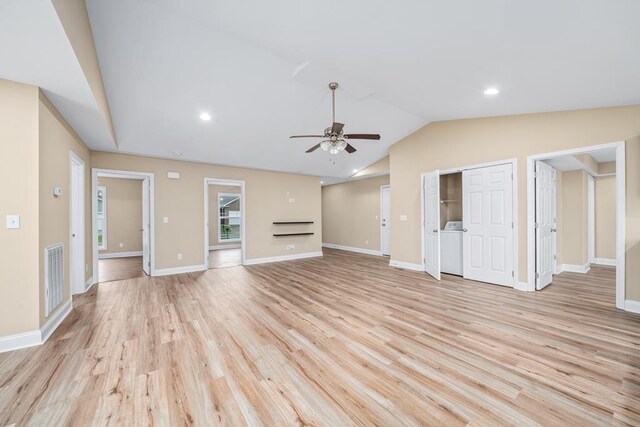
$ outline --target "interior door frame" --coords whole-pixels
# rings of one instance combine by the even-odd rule
[[[526,291],[535,291],[535,267],[536,263],[535,242],[535,179],[534,175],[535,161],[570,155],[585,154],[595,151],[609,149],[616,149],[616,308],[625,309],[626,280],[625,275],[625,233],[626,209],[625,178],[625,140],[610,143],[595,145],[527,156],[527,278]]]
[[[86,211],[85,188],[85,163],[83,159],[70,149],[69,152],[69,200],[70,212],[69,221],[70,225],[69,230],[70,278],[70,282],[71,295],[84,292],[86,285],[86,274],[85,267],[86,261],[85,232],[86,224],[85,219]],[[78,230],[77,234],[79,234],[77,249],[77,253],[71,250],[72,246],[73,233],[74,205],[75,197],[79,197],[79,205],[82,211],[77,215],[78,225]],[[80,178],[78,183],[77,194],[74,195],[73,188],[73,169],[75,163],[79,169],[78,174]],[[78,283],[78,277],[83,278]]]
[[[150,203],[149,210],[150,225],[149,236],[150,262],[150,276],[156,275],[155,261],[155,205],[154,196],[155,192],[154,177],[154,173],[119,170],[92,168],[92,196],[91,200],[92,210],[92,246],[93,270],[92,285],[99,282],[98,244],[97,223],[97,198],[98,176],[110,178],[133,179],[140,180],[149,179],[149,199]]]
[[[588,263],[595,263],[595,177],[587,172],[587,180],[588,184],[587,191],[587,234],[588,256]]]
[[[241,228],[240,232],[241,260],[241,265],[245,265],[246,259],[246,217],[245,194],[245,180],[236,180],[204,177],[204,218],[203,222],[204,236],[204,247],[203,264],[207,270],[209,267],[209,226],[208,222],[209,218],[209,185],[240,186],[241,202]]]
[[[389,254],[385,254],[383,250],[382,245],[383,237],[382,239],[383,233],[382,221],[383,215],[383,189],[388,188],[390,192],[390,185],[388,184],[386,185],[381,185],[380,188],[380,243],[380,254],[383,255],[390,255],[390,252]],[[392,218],[389,218],[389,224],[388,222],[387,226],[390,226],[391,221],[390,220]],[[390,237],[389,239],[389,248],[390,246]],[[389,212],[391,207],[392,206],[389,206]],[[389,194],[389,199],[391,196],[391,194]]]
[[[517,195],[518,183],[517,158],[511,158],[502,160],[452,168],[444,169],[440,169],[440,176],[456,173],[461,173],[465,170],[475,169],[508,164],[512,165],[513,182],[512,185],[512,195],[513,205],[512,203],[514,229],[513,236],[513,256],[514,262],[513,269],[514,271],[513,284],[514,289],[524,290],[518,280],[518,219],[517,214],[518,200]],[[423,188],[425,176],[431,172],[426,172],[420,174],[421,210],[421,233],[422,270],[425,271],[425,223],[424,200],[424,190]]]

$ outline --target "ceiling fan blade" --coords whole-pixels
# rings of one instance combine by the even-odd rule
[[[354,147],[348,143],[347,144],[345,147],[345,151],[350,154],[358,150]]]
[[[380,140],[381,136],[378,134],[348,134],[344,136],[348,138],[349,139],[356,139],[375,140]]]
[[[309,153],[310,153],[314,151],[319,148],[321,144],[319,143],[315,145],[309,149],[304,152]]]
[[[331,133],[336,134],[340,134],[344,126],[344,124],[342,123],[334,122],[332,126]]]
[[[290,138],[311,138],[313,137],[322,138],[325,136],[323,135],[294,135],[289,137]]]

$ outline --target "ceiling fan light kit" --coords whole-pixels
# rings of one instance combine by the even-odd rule
[[[290,136],[290,138],[324,138],[321,142],[306,150],[306,153],[310,153],[320,148],[324,151],[328,151],[332,155],[345,151],[350,154],[358,150],[346,141],[350,139],[379,140],[380,134],[344,134],[344,124],[335,121],[335,92],[338,87],[338,83],[332,81],[328,86],[332,93],[332,116],[333,122],[332,126],[325,129],[322,135],[298,135]]]

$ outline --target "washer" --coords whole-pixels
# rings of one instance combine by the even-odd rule
[[[441,272],[462,276],[463,274],[463,240],[462,221],[448,221],[441,233],[440,242],[441,240]]]

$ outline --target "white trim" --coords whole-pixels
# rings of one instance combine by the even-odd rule
[[[535,289],[535,192],[534,169],[535,161],[571,155],[588,153],[608,149],[616,148],[616,308],[625,309],[625,224],[626,218],[625,208],[626,204],[625,183],[625,141],[583,147],[527,156],[527,282],[530,289]]]
[[[85,283],[85,288],[84,292],[88,291],[93,285],[94,284],[93,277],[88,278]]]
[[[602,258],[598,257],[594,258],[593,264],[599,265],[610,266],[616,266],[616,259]]]
[[[153,275],[154,277],[171,275],[195,272],[199,272],[207,270],[207,265],[193,265],[191,266],[175,267],[171,268],[159,269],[155,269]]]
[[[339,245],[328,243],[322,243],[322,247],[330,248],[335,249],[353,252],[365,254],[379,256],[384,255],[379,251],[374,250],[370,249],[360,248],[347,246]]]
[[[640,301],[630,300],[625,300],[624,309],[627,311],[640,314]]]
[[[72,300],[70,299],[64,303],[54,316],[52,316],[49,320],[41,329],[24,333],[1,337],[0,338],[0,353],[39,345],[44,343],[68,315],[72,310]]]
[[[100,259],[124,258],[129,257],[138,257],[143,256],[143,252],[141,251],[133,251],[129,252],[125,252],[105,253],[99,254],[98,257]]]
[[[322,257],[323,253],[320,251],[316,252],[311,252],[279,256],[268,257],[260,258],[246,259],[243,265],[252,265],[276,262],[295,260],[309,258],[318,257]]]
[[[240,244],[224,245],[209,246],[209,251],[217,250],[232,249],[237,249],[242,247],[243,246],[239,243]]]
[[[382,223],[383,217],[383,188],[389,188],[389,193],[390,191],[390,185],[380,185],[379,204],[379,217],[380,239],[380,249],[379,254],[382,255],[382,245],[383,237],[382,239],[383,231]],[[391,197],[391,192],[389,194],[389,200]],[[378,255],[374,253],[369,253],[374,255]],[[388,225],[390,227],[391,220]],[[389,242],[389,250],[390,248],[390,240]],[[348,248],[343,250],[349,250]],[[367,253],[369,252],[361,252],[363,253]],[[353,251],[356,252],[358,251]]]
[[[73,199],[72,191],[73,167],[71,163],[74,162],[79,165],[81,177],[78,190],[78,195],[82,208],[82,212],[78,220],[79,224],[78,237],[76,248],[79,254],[74,254],[72,250],[69,251],[70,259],[69,257],[70,284],[80,286],[77,280],[73,280],[74,275],[80,276],[79,272],[74,270],[72,267],[79,268],[83,277],[86,267],[86,255],[85,240],[86,232],[86,201],[85,192],[86,168],[84,160],[73,151],[69,149],[69,158],[70,162],[69,167],[69,210],[69,246],[72,248],[71,242],[73,229],[71,219],[73,215]],[[79,290],[75,289],[71,285],[71,294],[78,293]],[[80,261],[76,267],[72,257],[76,258],[76,261]]]
[[[409,270],[416,271],[425,272],[424,264],[420,264],[404,262],[402,261],[390,260],[388,264],[392,267]]]
[[[518,216],[518,177],[517,158],[511,158],[502,160],[467,166],[440,170],[440,176],[456,173],[460,173],[466,170],[483,168],[508,164],[512,164],[512,203],[513,233],[513,288],[522,290],[518,285],[519,269],[518,252],[519,236],[518,229],[519,225]],[[424,202],[424,177],[428,172],[420,174],[421,210],[421,251],[423,263],[425,259],[425,232],[424,225],[425,221]]]
[[[107,220],[107,187],[102,185],[97,185],[97,191],[103,191],[103,230],[103,237],[102,246],[98,245],[98,250],[108,250],[108,240],[107,225],[108,227]],[[96,199],[97,201],[97,194]]]
[[[97,283],[99,279],[98,255],[97,228],[97,203],[95,203],[97,197],[98,175],[102,177],[128,179],[136,179],[143,180],[149,178],[149,216],[150,222],[149,239],[150,261],[151,264],[150,269],[151,276],[155,275],[155,195],[154,173],[149,173],[132,171],[92,168],[91,186],[92,190],[91,204],[92,228],[92,232],[93,284]]]
[[[241,197],[240,203],[241,217],[240,244],[241,248],[241,264],[246,266],[246,218],[245,199],[246,197],[245,180],[234,180],[204,177],[204,216],[203,220],[204,228],[204,238],[203,265],[208,266],[209,262],[209,208],[209,185],[216,185],[239,186]],[[219,216],[217,213],[216,218]]]
[[[40,330],[41,336],[41,343],[47,342],[46,341],[68,315],[72,310],[72,298],[65,302],[55,314],[47,322]]]
[[[565,264],[561,264],[560,269],[560,270],[564,272],[581,273],[583,274],[588,272],[590,269],[590,265],[588,262],[587,264],[581,265]]]
[[[587,178],[588,185],[587,186],[587,234],[588,256],[588,263],[595,263],[595,179],[592,175],[588,175]]]

